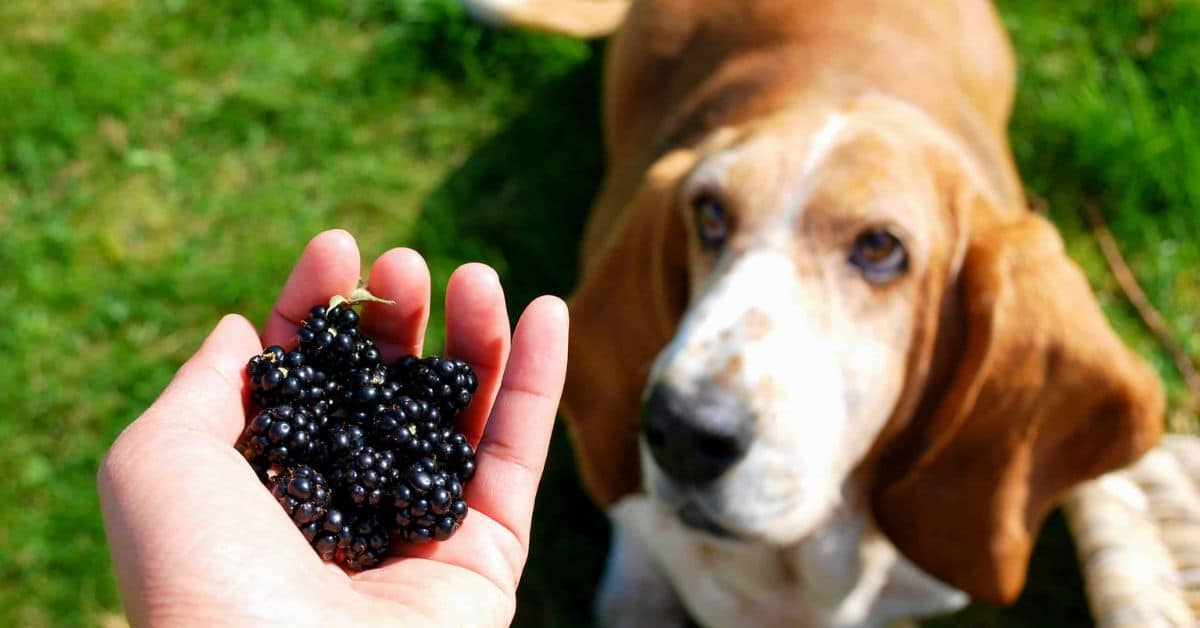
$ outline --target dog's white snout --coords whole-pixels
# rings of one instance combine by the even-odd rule
[[[829,327],[835,299],[826,295],[819,277],[801,277],[794,259],[785,251],[766,246],[726,262],[715,274],[715,280],[697,295],[671,344],[658,357],[646,395],[643,434],[650,491],[669,501],[684,493],[701,505],[710,517],[738,535],[788,540],[814,525],[829,506],[845,464],[839,458],[846,432],[847,398],[840,345]]]

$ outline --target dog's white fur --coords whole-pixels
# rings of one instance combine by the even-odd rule
[[[597,609],[607,626],[680,625],[681,605],[706,626],[793,625],[871,626],[914,615],[950,611],[966,603],[967,597],[917,570],[872,525],[850,476],[886,422],[899,395],[913,313],[901,302],[866,314],[852,291],[863,279],[846,276],[844,249],[807,241],[798,224],[822,180],[824,159],[843,141],[864,129],[862,123],[832,111],[815,130],[808,124],[795,127],[803,136],[754,135],[745,143],[731,142],[703,157],[682,186],[684,199],[708,189],[729,190],[737,168],[754,168],[752,180],[772,183],[733,193],[773,208],[757,226],[743,225],[743,241],[702,270],[692,302],[673,340],[657,358],[646,389],[666,383],[686,395],[712,385],[746,403],[757,416],[755,440],[744,460],[704,489],[678,487],[658,469],[643,442],[641,460],[647,496],[628,497],[609,509],[616,540]],[[684,527],[675,513],[686,503],[738,537],[736,542],[722,541]],[[919,240],[913,240],[910,264],[920,265]],[[670,597],[672,588],[683,596],[679,602]]]
[[[597,613],[602,625],[618,628],[655,627],[667,628],[685,625],[685,610],[706,626],[883,626],[895,620],[954,611],[967,603],[968,596],[927,576],[896,552],[894,547],[864,516],[861,504],[843,503],[803,541],[787,547],[727,543],[684,527],[674,513],[658,500],[645,495],[631,495],[608,509],[614,532],[608,566],[597,599]]]

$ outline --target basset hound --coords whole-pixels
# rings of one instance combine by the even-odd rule
[[[1006,138],[1016,73],[1010,44],[992,6],[984,0],[657,0],[651,1],[469,0],[470,9],[494,20],[588,36],[614,31],[608,50],[604,104],[607,175],[584,232],[580,281],[571,301],[570,363],[564,404],[584,485],[612,518],[613,542],[598,599],[599,618],[607,626],[683,626],[688,617],[709,626],[867,626],[954,610],[971,599],[1004,604],[1019,595],[1038,528],[1067,488],[1134,460],[1160,436],[1164,400],[1157,375],[1117,338],[1051,223],[1028,210]]]

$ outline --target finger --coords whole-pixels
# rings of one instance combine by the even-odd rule
[[[229,608],[251,609],[265,599],[290,599],[289,608],[320,607],[317,601],[296,596],[297,590],[332,591],[336,580],[326,574],[320,560],[268,491],[259,482],[249,465],[233,448],[205,436],[170,430],[162,422],[142,424],[121,435],[106,457],[98,473],[100,504],[115,571],[133,625],[155,625],[154,613],[184,607],[198,599],[219,600]],[[289,574],[287,579],[263,578],[263,574]]]
[[[135,422],[160,421],[168,423],[170,429],[193,429],[209,434],[221,441],[231,444],[235,442],[245,423],[246,396],[248,389],[244,367],[248,359],[262,351],[256,331],[251,323],[240,315],[224,316],[198,350],[179,370],[169,385],[141,419]]]
[[[409,248],[396,248],[385,253],[372,265],[367,287],[375,296],[396,302],[392,304],[368,302],[364,308],[361,327],[367,336],[374,339],[384,358],[389,363],[405,355],[420,355],[429,315],[430,287],[431,282],[428,267],[419,253]]]
[[[503,291],[496,272],[486,265],[474,263],[461,266],[452,275],[447,285],[446,302],[446,355],[469,363],[477,376],[478,386],[471,403],[458,418],[458,427],[472,445],[477,443],[491,409],[509,351],[510,339],[509,325]]]
[[[513,533],[523,548],[527,548],[534,499],[541,476],[564,381],[567,359],[568,316],[565,304],[557,297],[543,296],[531,303],[519,321],[513,340],[513,347],[500,390],[477,452],[477,470],[475,478],[469,486],[467,499],[472,508],[495,520]]]
[[[290,345],[300,323],[314,305],[323,304],[336,294],[349,295],[357,285],[360,274],[360,259],[356,242],[350,234],[343,230],[329,230],[317,235],[309,242],[288,279],[263,329],[262,340],[264,345]]]

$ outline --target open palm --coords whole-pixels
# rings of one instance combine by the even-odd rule
[[[516,587],[526,559],[532,507],[562,386],[566,362],[567,312],[561,300],[545,296],[529,304],[510,339],[503,293],[494,270],[470,263],[453,273],[446,290],[446,354],[469,362],[479,378],[478,392],[457,426],[477,448],[477,473],[466,494],[471,511],[455,536],[446,542],[421,545],[396,544],[389,559],[375,569],[353,574],[320,560],[233,446],[244,425],[246,401],[245,361],[268,344],[288,344],[309,308],[335,294],[349,294],[361,274],[357,245],[348,233],[330,230],[312,239],[296,266],[260,335],[239,315],[226,316],[153,405],[118,437],[100,469],[99,486],[108,539],[127,611],[134,625],[317,625],[508,625],[514,613]],[[365,305],[361,325],[388,360],[411,353],[420,355],[429,311],[430,276],[424,261],[414,250],[395,249],[380,257],[369,270],[369,290],[396,303]]]

